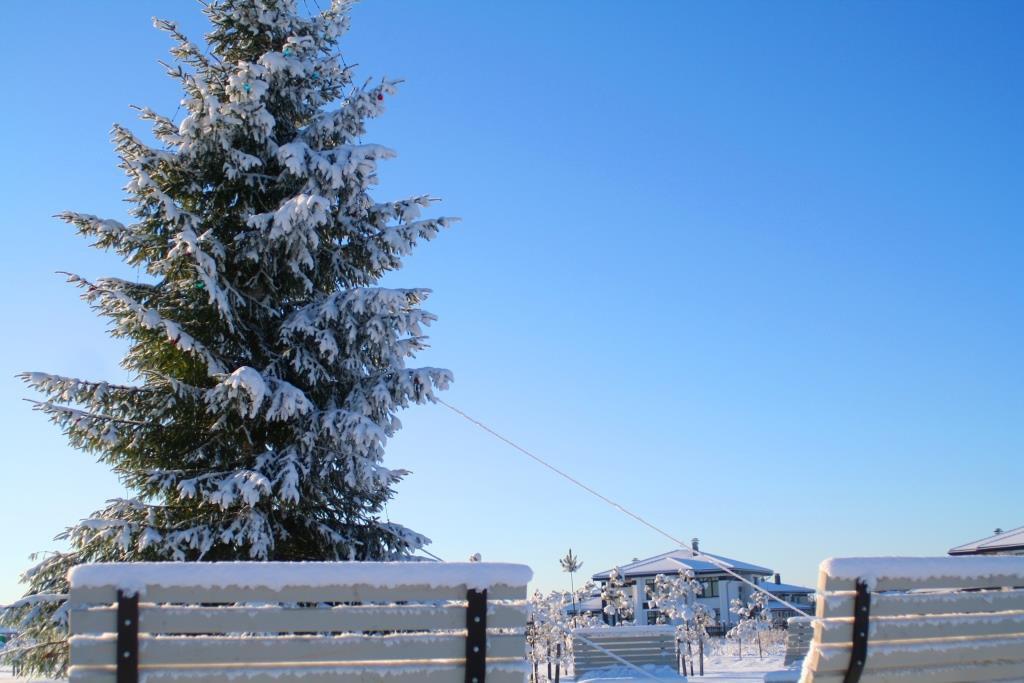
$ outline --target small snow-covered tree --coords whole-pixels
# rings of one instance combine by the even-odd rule
[[[705,624],[709,614],[706,608],[696,601],[704,588],[691,569],[681,570],[677,576],[656,575],[651,594],[651,602],[658,610],[658,623],[676,623],[676,639],[685,645],[687,657],[691,663],[691,675],[693,671],[693,644],[696,643],[703,670],[703,643],[707,636],[703,626],[698,626],[698,622]]]
[[[602,585],[601,596],[604,614],[609,618],[611,625],[618,625],[633,620],[633,603],[628,594],[620,570],[616,567],[611,570],[608,580]]]
[[[584,606],[586,602],[600,595],[600,590],[595,582],[588,580],[579,588],[575,590],[574,601],[576,608],[576,614],[571,622],[572,628],[586,628],[598,626],[603,623],[602,619],[598,616],[591,612],[584,612]]]
[[[539,663],[545,663],[547,680],[558,679],[562,670],[572,658],[570,627],[566,614],[566,609],[570,604],[570,594],[554,591],[545,596],[539,591],[535,591],[529,601],[529,614],[528,643],[530,647],[527,658],[533,663],[535,672]]]
[[[584,564],[575,556],[570,548],[566,556],[559,560],[563,572],[569,573],[570,583],[570,591],[571,591],[574,619],[577,613],[577,609],[575,597],[575,590],[573,582],[573,574],[580,569]]]
[[[685,622],[692,618],[697,597],[702,593],[702,584],[696,579],[692,569],[681,570],[677,576],[656,575],[649,600],[659,611],[658,623],[668,623]]]
[[[754,638],[757,644],[759,656],[763,658],[763,646],[761,640],[761,633],[769,628],[768,613],[766,609],[768,597],[764,592],[756,591],[748,603],[736,598],[730,601],[730,611],[739,617],[740,621],[727,633],[727,637],[737,642],[739,656],[742,656],[742,642],[744,638]]]
[[[383,145],[362,142],[366,120],[382,113],[398,82],[356,85],[336,49],[348,26],[348,0],[335,0],[320,13],[302,13],[294,0],[211,0],[204,9],[212,25],[205,48],[188,40],[171,21],[155,21],[175,41],[168,73],[184,90],[182,121],[140,109],[159,143],[154,147],[123,126],[114,126],[113,141],[125,172],[132,219],[127,223],[72,211],[59,215],[95,246],[115,253],[146,275],[139,281],[68,276],[82,296],[129,346],[123,364],[136,381],[120,384],[33,372],[22,378],[46,397],[37,407],[63,429],[72,445],[95,455],[117,473],[130,495],[114,500],[62,534],[70,549],[47,556],[24,576],[28,595],[3,612],[3,621],[22,634],[7,659],[27,674],[66,675],[65,579],[68,568],[81,562],[152,560],[361,560],[402,558],[428,541],[424,536],[381,518],[383,507],[406,472],[383,466],[384,446],[401,425],[395,413],[412,403],[427,402],[452,380],[446,369],[405,367],[407,359],[426,346],[423,328],[435,318],[419,308],[428,289],[384,289],[376,283],[422,240],[432,239],[449,220],[419,217],[432,200],[427,195],[382,203],[371,198],[378,162],[395,155]]]

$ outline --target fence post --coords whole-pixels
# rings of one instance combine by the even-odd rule
[[[139,598],[138,594],[130,596],[119,590],[117,594],[117,635],[116,640],[117,648],[116,683],[138,683],[138,630]]]
[[[466,620],[467,628],[465,674],[465,683],[484,683],[486,672],[486,634],[487,590],[479,591],[470,589],[467,593],[467,603]]]

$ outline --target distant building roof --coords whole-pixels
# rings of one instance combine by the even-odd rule
[[[758,583],[759,586],[769,593],[775,594],[782,593],[796,593],[811,594],[815,592],[815,589],[798,585],[783,583],[777,583],[770,581],[763,581]]]
[[[953,555],[997,554],[1024,551],[1024,526],[1003,532],[966,544],[952,548],[947,553]]]
[[[720,574],[724,571],[715,564],[706,560],[698,559],[694,555],[709,556],[717,560],[733,571],[765,576],[773,574],[771,569],[702,551],[696,552],[688,548],[680,548],[652,557],[635,561],[619,567],[620,573],[626,578],[641,576],[653,576],[659,574],[673,574],[690,569],[697,575]],[[611,569],[592,575],[594,581],[604,581],[608,579]]]
[[[601,596],[595,596],[579,602],[575,606],[571,603],[564,608],[565,614],[573,614],[574,610],[578,610],[581,614],[586,612],[601,613],[604,607]]]

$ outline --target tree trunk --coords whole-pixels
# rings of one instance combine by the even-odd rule
[[[552,678],[551,646],[549,642],[547,648],[547,679],[549,682]]]
[[[699,668],[700,676],[703,677],[704,675],[704,647],[703,638],[701,635],[698,640],[699,664]]]
[[[687,637],[686,644],[687,654],[687,658],[690,664],[690,676],[694,676],[694,668],[692,652],[691,641]],[[684,674],[685,676],[685,669]]]
[[[571,593],[573,608],[573,626],[574,628],[577,624],[578,611],[575,596],[573,576],[573,572],[570,572],[570,579]]]
[[[558,643],[556,647],[555,678],[554,679],[555,683],[559,683],[560,679],[560,670],[561,658],[562,644]]]

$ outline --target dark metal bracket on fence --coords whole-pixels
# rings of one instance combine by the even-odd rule
[[[138,683],[138,637],[139,597],[137,593],[130,596],[119,590],[117,596],[117,660],[116,683]]]
[[[487,590],[479,591],[470,589],[467,594],[467,623],[465,683],[484,683],[486,672],[486,626],[487,604]],[[118,683],[125,683],[119,680]]]
[[[871,596],[865,581],[858,579],[855,585],[856,592],[855,597],[851,658],[843,683],[858,683],[866,663],[867,658],[870,608]]]

